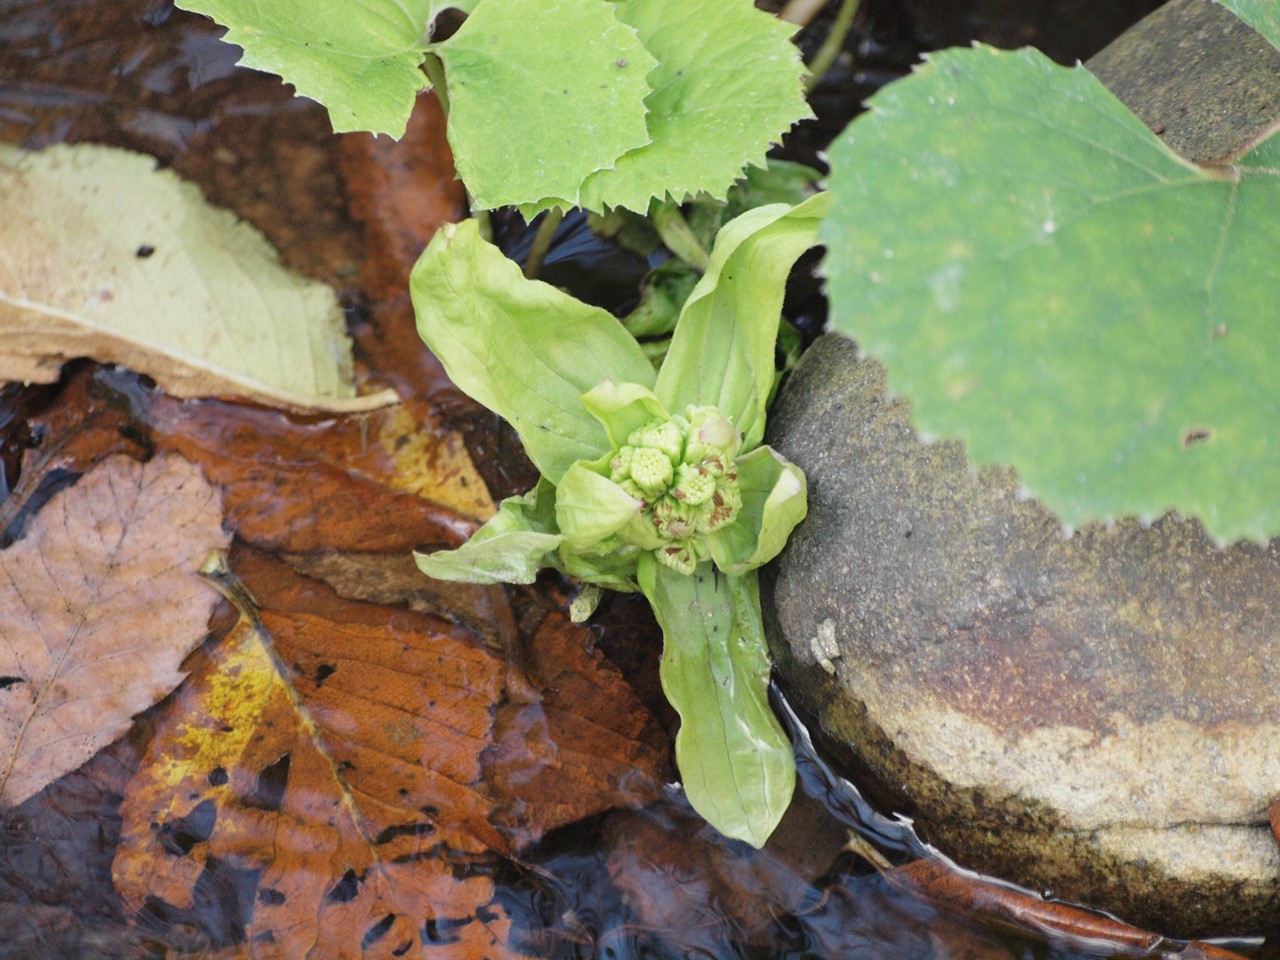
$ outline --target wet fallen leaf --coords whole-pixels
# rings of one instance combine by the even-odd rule
[[[0,812],[0,902],[19,904],[75,904],[76,916],[82,921],[123,922],[112,881],[111,868],[120,828],[118,809],[124,790],[137,766],[142,751],[129,734],[103,750],[78,769],[62,777],[20,805]],[[0,931],[10,928],[0,922]]]
[[[477,756],[490,722],[481,700],[471,712],[454,708],[445,725],[421,717],[417,698],[460,697],[459,682],[484,666],[484,657],[444,638],[407,629],[384,643],[405,655],[406,667],[427,661],[446,670],[415,691],[408,672],[394,690],[362,684],[341,694],[349,700],[371,697],[365,726],[381,741],[366,748],[349,743],[335,754],[326,706],[303,704],[262,623],[245,618],[200,666],[166,715],[122,806],[123,833],[115,864],[116,885],[127,911],[182,919],[203,928],[216,948],[246,941],[248,955],[260,958],[422,956],[431,936],[455,941],[445,956],[504,956],[505,920],[476,921],[474,915],[491,901],[492,884],[483,874],[467,877],[467,864],[483,858],[484,848],[439,812],[454,807],[477,772]],[[329,626],[330,643],[378,644],[366,625]],[[233,895],[207,899],[213,876],[253,878]],[[432,750],[449,755],[440,771],[420,762]],[[311,678],[318,687],[329,679],[321,670]],[[338,672],[337,687],[352,670],[330,667]]]
[[[201,465],[210,479],[224,487],[228,520],[243,540],[265,548],[300,553],[331,549],[362,552],[407,551],[422,543],[460,543],[492,507],[483,484],[457,438],[432,432],[431,425],[395,408],[321,423],[300,423],[264,411],[210,404],[185,405],[159,397],[148,418],[158,446],[178,451]],[[474,513],[466,516],[441,502],[448,499]],[[396,456],[401,457],[409,471],[399,474]]]
[[[151,375],[174,397],[233,395],[296,410],[367,410],[396,401],[391,391],[356,398],[350,349],[337,299],[330,287],[294,276],[280,266],[277,254],[254,228],[205,203],[196,187],[155,166],[153,158],[105,146],[56,146],[37,153],[0,147],[0,255],[5,277],[0,289],[0,379],[52,383],[65,360],[81,356],[120,363]]]
[[[422,404],[412,400],[402,406],[319,421],[299,420],[274,411],[212,401],[182,403],[143,387],[130,372],[85,366],[75,369],[44,409],[33,410],[29,421],[39,442],[25,453],[18,488],[26,499],[47,474],[81,473],[99,458],[118,451],[144,457],[156,449],[174,451],[200,465],[208,479],[222,488],[228,524],[241,540],[268,549],[301,554],[324,551],[409,552],[418,544],[459,545],[492,510],[492,503],[457,434],[442,429]],[[0,529],[7,528],[19,503],[0,504]]]
[[[962,915],[971,923],[984,923],[995,928],[1037,938],[1061,938],[1070,943],[1088,944],[1091,953],[1108,956],[1150,957],[1169,941],[1160,935],[1066,903],[1049,901],[1000,881],[981,877],[942,859],[926,858],[913,861],[883,874],[891,884],[913,892],[946,909]],[[1179,960],[1244,960],[1238,954],[1209,943],[1192,941],[1178,951]]]
[[[76,768],[127,730],[132,717],[165,696],[182,681],[181,661],[204,636],[216,595],[194,575],[210,550],[227,545],[218,493],[192,464],[179,457],[161,455],[144,465],[123,457],[111,457],[47,502],[22,539],[0,553],[0,751],[0,805],[17,805],[56,778]]]
[[[232,562],[262,606],[259,618],[246,599],[238,602],[249,616],[213,650],[175,697],[122,804],[123,836],[114,871],[125,908],[198,923],[217,947],[244,940],[259,957],[434,956],[509,956],[507,919],[491,901],[493,857],[553,827],[617,803],[642,802],[655,796],[663,754],[627,738],[628,726],[644,727],[633,715],[618,721],[586,712],[566,671],[582,667],[571,658],[558,671],[530,669],[536,687],[547,673],[576,699],[563,708],[554,702],[556,690],[511,689],[507,665],[459,629],[431,616],[347,600],[262,554],[238,549]],[[605,682],[587,708],[615,710],[622,679],[597,675],[581,682]],[[573,797],[551,790],[546,780],[558,774],[572,781]],[[203,903],[200,892],[222,887],[236,891]],[[549,735],[571,745],[551,757]],[[554,645],[548,656],[562,658],[571,651]]]
[[[366,258],[361,272],[362,288],[376,301],[407,293],[410,270],[440,224],[467,216],[465,191],[457,175],[445,134],[445,117],[433,92],[419,96],[404,135],[399,141],[358,132],[340,137],[339,158],[352,215],[364,224]]]

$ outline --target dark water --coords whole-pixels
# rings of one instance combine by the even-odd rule
[[[1106,945],[1022,934],[990,919],[941,906],[885,871],[923,852],[908,826],[863,805],[852,787],[824,768],[799,740],[802,790],[775,837],[762,852],[721,838],[688,809],[676,791],[640,810],[614,811],[566,826],[491,868],[497,904],[512,920],[511,946],[527,956],[630,958],[1070,958],[1115,953]],[[33,148],[57,142],[102,142],[149,153],[199,184],[211,202],[230,207],[266,233],[292,268],[335,285],[349,308],[362,364],[427,401],[432,418],[462,433],[496,496],[527,487],[532,476],[511,435],[451,389],[433,361],[385,334],[405,315],[372,294],[362,268],[365,238],[347,207],[340,158],[323,112],[290,94],[276,79],[234,68],[237,56],[208,21],[154,0],[108,3],[62,0],[0,0],[0,137]],[[121,792],[146,745],[145,725],[79,770],[0,818],[0,957],[151,957],[205,954],[212,945],[234,944],[243,911],[234,877],[183,912],[158,903],[129,916],[111,888],[112,853],[119,838]],[[799,128],[779,154],[811,163],[870,93],[906,72],[922,50],[979,39],[1006,46],[1034,43],[1064,62],[1088,56],[1157,3],[867,0],[845,53],[812,98],[818,117]],[[669,729],[672,719],[656,687],[656,629],[642,601],[618,597],[596,619],[596,642]],[[49,440],[34,423],[58,399],[59,387],[10,388],[0,393],[0,502],[21,482],[23,456]],[[569,220],[550,261],[589,276],[602,265],[620,290],[636,283],[644,268],[594,240]],[[120,437],[146,438],[150,385],[128,374],[80,367],[104,407],[118,411]],[[80,474],[52,471],[21,512],[5,516],[6,535],[12,541],[38,506]],[[827,13],[800,40],[811,52],[830,19]],[[522,226],[511,224],[509,243],[518,247]]]

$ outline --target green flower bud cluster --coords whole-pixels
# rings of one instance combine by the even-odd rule
[[[621,532],[622,540],[653,552],[660,562],[686,575],[710,555],[705,536],[733,522],[743,504],[734,460],[741,445],[741,437],[734,425],[714,407],[688,407],[685,416],[675,415],[669,420],[655,419],[633,432],[609,460],[610,479],[643,504],[640,512]]]

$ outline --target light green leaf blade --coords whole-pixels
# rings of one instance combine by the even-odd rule
[[[558,569],[585,582],[610,590],[633,593],[639,591],[637,580],[637,565],[640,552],[637,548],[624,545],[610,553],[601,555],[574,552],[562,546],[558,554]]]
[[[681,199],[701,191],[720,199],[749,163],[763,167],[766,150],[798,120],[812,116],[803,94],[803,66],[790,37],[795,28],[755,8],[749,0],[625,0],[616,4],[619,18],[633,27],[660,65],[649,75],[648,130],[652,142],[620,157],[615,167],[592,174],[582,186],[578,205],[597,212],[608,206],[645,212],[652,197]],[[524,210],[527,216],[543,206],[556,205],[554,200]]]
[[[960,436],[976,463],[1007,462],[1068,526],[1130,514],[1151,518],[1172,508],[1200,518],[1217,539],[1266,538],[1280,531],[1280,394],[1274,360],[1280,353],[1280,277],[1274,261],[1280,246],[1280,177],[1275,169],[1202,170],[1175,156],[1085,70],[1058,67],[1034,51],[1007,53],[981,48],[935,54],[918,73],[885,89],[831,149],[833,209],[823,230],[834,325],[887,365],[891,389],[912,398],[914,420],[926,436]]]
[[[1280,49],[1280,4],[1273,0],[1217,0],[1224,6],[1260,34],[1274,46]]]
[[[582,403],[591,414],[597,418],[604,427],[612,448],[617,449],[626,444],[630,435],[655,419],[669,420],[668,413],[650,388],[632,383],[616,383],[610,379],[606,379],[582,396]]]
[[[614,4],[600,0],[485,0],[453,37],[433,49],[445,65],[450,97],[448,133],[458,170],[479,207],[532,203],[548,196],[565,197],[567,206],[577,206],[580,185],[588,175],[613,166],[620,156],[649,142],[644,99],[651,89],[646,78],[656,63],[633,29],[619,20]]]
[[[660,673],[665,694],[682,719],[676,739],[676,759],[686,793],[694,809],[723,834],[761,847],[786,811],[794,788],[795,769],[792,749],[768,702],[769,669],[755,573],[735,578],[714,572],[710,562],[699,565],[691,575],[679,574],[645,554],[639,564],[639,582],[664,632],[664,650]]]
[[[769,205],[749,211],[722,227],[712,253],[711,266],[685,302],[669,351],[658,376],[655,392],[669,410],[681,410],[688,405],[714,405],[744,434],[744,449],[757,445],[763,437],[767,402],[775,375],[774,351],[786,277],[798,256],[817,242],[818,228],[830,205],[830,195],[819,194],[796,206]]]
[[[305,410],[361,410],[395,402],[394,393],[356,398],[352,378],[352,359],[341,308],[331,288],[288,272],[262,234],[227,211],[208,205],[198,188],[166,170],[157,170],[154,158],[108,146],[55,146],[35,154],[0,145],[0,380],[52,382],[64,360],[82,356],[126,365],[153,377],[168,393],[180,397],[234,395],[267,404]]]
[[[557,486],[556,520],[568,546],[574,550],[584,551],[596,546],[617,532],[638,514],[644,505],[642,501],[632,497],[616,483],[580,462],[572,465],[566,472]]]
[[[758,448],[737,461],[738,482],[743,504],[734,522],[709,537],[712,556],[718,568],[725,573],[737,575],[756,569],[776,557],[785,545],[793,530],[807,514],[807,483],[803,471],[767,446]]]
[[[509,421],[516,428],[533,463],[555,484],[576,460],[594,460],[611,451],[604,428],[583,406],[580,397],[607,376],[617,381],[652,385],[655,372],[634,340],[608,312],[585,304],[544,283],[525,279],[516,265],[480,237],[475,220],[441,226],[411,272],[410,288],[420,333],[457,387]]]
[[[502,501],[497,512],[460,548],[429,553],[415,551],[414,556],[420,570],[435,579],[485,584],[508,583],[533,583],[540,569],[555,565],[554,556],[547,555],[559,548],[563,540],[556,529],[554,519],[555,489],[545,480],[525,494]]]
[[[357,0],[180,0],[179,7],[211,17],[229,29],[224,39],[245,48],[240,65],[279,75],[301,94],[326,106],[335,132],[363,130],[402,136],[416,97],[428,84],[421,69],[429,25],[439,11],[447,7],[470,9],[478,0]]]

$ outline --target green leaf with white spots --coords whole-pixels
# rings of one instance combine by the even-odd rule
[[[796,121],[812,116],[803,93],[803,66],[790,37],[795,27],[756,9],[750,0],[622,0],[615,5],[619,18],[634,28],[659,65],[648,77],[653,92],[647,96],[649,143],[620,157],[615,165],[587,177],[580,194],[546,191],[539,196],[551,199],[524,207],[527,216],[548,206],[575,204],[597,212],[608,206],[645,212],[651,198],[670,195],[678,201],[700,192],[721,199],[748,164],[765,166],[765,153]]]
[[[632,27],[620,22],[615,5],[604,0],[484,0],[453,37],[432,49],[445,65],[450,101],[448,135],[459,172],[479,207],[535,202],[546,196],[565,197],[567,206],[576,206],[581,183],[592,173],[612,167],[621,155],[649,143],[644,100],[651,90],[647,77],[656,63]]]
[[[911,397],[913,418],[925,436],[961,436],[975,462],[1013,464],[1025,484],[1070,526],[1132,514],[1151,518],[1172,509],[1194,516],[1220,541],[1280,534],[1280,399],[1275,362],[1280,353],[1280,216],[1280,182],[1275,143],[1263,144],[1230,169],[1201,169],[1175,155],[1085,69],[1058,67],[1033,50],[1008,53],[980,47],[936,54],[913,75],[884,89],[830,150],[835,205],[823,229],[834,324],[887,366],[891,389]]]
[[[178,7],[210,17],[229,29],[224,39],[245,49],[240,65],[279,75],[301,94],[327,107],[335,133],[363,130],[402,136],[416,97],[428,84],[421,66],[431,21],[443,8],[471,9],[479,0],[269,0],[179,0]]]

